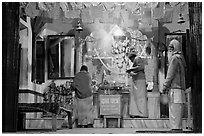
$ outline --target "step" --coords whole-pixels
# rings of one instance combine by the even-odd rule
[[[52,129],[52,119],[51,117],[47,117],[45,118],[27,118],[26,121],[26,129]],[[66,122],[65,118],[57,118],[57,129],[61,129],[64,123],[65,124]]]
[[[170,129],[170,125],[169,120],[168,118],[155,119],[143,118],[123,118],[121,121],[121,127],[124,128],[128,128],[145,129]],[[97,128],[102,128],[104,127],[104,123],[103,119],[99,118],[95,118],[94,121],[94,127]],[[111,127],[117,127],[117,119],[108,119],[107,122],[108,124],[106,125],[110,128]],[[190,126],[187,125],[187,119],[185,118],[184,117],[182,121],[183,129],[186,129],[188,127],[192,128],[192,121],[191,119]]]
[[[126,128],[145,129],[170,129],[169,119],[167,118],[156,119],[142,118],[123,118],[121,121],[121,128]],[[26,129],[52,129],[52,118],[50,117],[42,118],[27,118],[26,121]],[[66,128],[68,127],[68,120],[65,118],[59,118],[58,116],[57,121],[57,129]],[[95,118],[94,121],[94,128],[104,128],[104,120],[101,118]],[[117,120],[118,119],[107,119],[107,127],[110,128],[117,128],[118,123]],[[183,129],[185,129],[188,127],[186,118],[185,117],[182,121]],[[191,120],[189,128],[192,128],[192,120]]]

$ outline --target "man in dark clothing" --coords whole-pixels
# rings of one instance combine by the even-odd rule
[[[93,97],[91,85],[91,77],[88,71],[88,67],[84,65],[83,65],[80,70],[81,71],[77,73],[74,78],[72,86],[73,87],[75,91],[74,108],[74,114],[77,120],[78,126],[79,127],[93,127]]]

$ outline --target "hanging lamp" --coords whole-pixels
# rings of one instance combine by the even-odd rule
[[[83,29],[81,25],[80,21],[78,21],[76,29],[76,31],[80,32],[84,30]]]
[[[182,24],[186,22],[185,21],[181,13],[179,15],[179,20],[177,22],[178,24]]]

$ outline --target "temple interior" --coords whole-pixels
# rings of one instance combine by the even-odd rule
[[[73,109],[73,100],[74,94],[70,87],[76,74],[82,65],[87,65],[92,81],[94,116],[93,128],[124,128],[147,129],[166,129],[170,128],[169,117],[169,105],[161,100],[161,91],[167,74],[168,66],[169,65],[167,51],[169,44],[172,39],[177,39],[182,45],[183,54],[187,64],[186,71],[186,89],[185,93],[186,99],[184,106],[182,121],[182,126],[185,130],[198,132],[202,132],[202,65],[201,52],[202,28],[201,24],[202,16],[202,5],[198,2],[22,2],[18,3],[3,3],[2,19],[3,23],[3,64],[2,80],[3,92],[3,131],[16,131],[26,129],[59,129],[76,128],[72,113]],[[133,49],[144,62],[144,71],[146,79],[147,101],[148,118],[131,118],[129,112],[130,100],[131,78],[125,71],[132,67],[132,63],[127,56]],[[44,98],[47,91],[53,98]],[[13,113],[9,113],[12,108]],[[50,90],[47,87],[51,85]]]

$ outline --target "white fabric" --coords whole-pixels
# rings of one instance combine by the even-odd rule
[[[182,122],[183,108],[183,104],[179,103],[170,103],[169,106],[169,115],[170,125],[171,129],[182,129]]]
[[[186,99],[185,101],[185,94],[184,90],[178,89],[171,89],[170,94],[171,102],[176,103],[185,103]]]
[[[88,97],[84,99],[80,99],[75,97],[74,102],[74,115],[75,119],[79,120],[78,121],[78,125],[84,125],[93,124],[94,121],[93,116],[93,96],[89,97]]]
[[[130,104],[129,111],[131,116],[137,116],[148,117],[147,106],[147,97],[146,84],[145,80],[134,80],[132,84],[132,89],[130,91]]]

